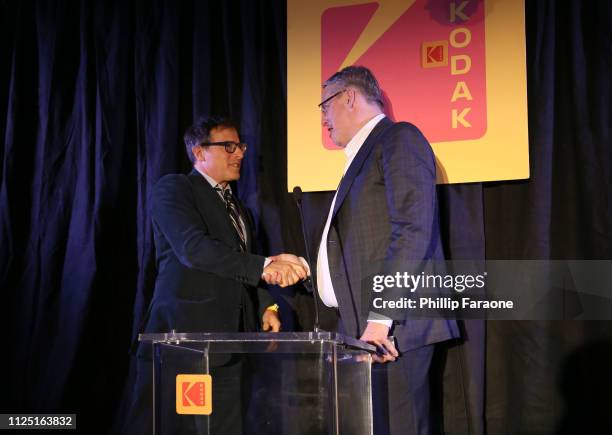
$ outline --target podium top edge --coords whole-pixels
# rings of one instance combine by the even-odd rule
[[[237,333],[191,333],[171,331],[166,333],[147,333],[139,334],[139,341],[143,343],[158,343],[197,342],[310,342],[314,341],[327,342],[346,346],[352,348],[374,352],[375,347],[363,341],[334,332],[318,331],[320,332],[283,332],[273,333],[259,332]]]

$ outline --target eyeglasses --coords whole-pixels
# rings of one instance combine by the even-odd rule
[[[326,114],[328,103],[337,96],[347,90],[345,89],[344,89],[337,92],[324,100],[320,103],[319,102],[318,106],[324,114],[325,112]]]
[[[223,141],[221,142],[205,142],[200,144],[200,146],[224,146],[226,152],[230,153],[234,153],[238,147],[244,154],[247,148],[247,143],[240,143],[229,141]]]

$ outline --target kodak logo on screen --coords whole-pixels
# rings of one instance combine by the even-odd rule
[[[209,415],[212,413],[212,379],[210,375],[204,374],[179,374],[176,378],[176,411],[178,414]]]
[[[448,65],[448,41],[435,41],[433,42],[427,42],[423,43],[422,48],[422,64],[423,68],[444,67]]]
[[[482,137],[487,128],[485,58],[484,2],[480,0],[449,1],[445,0],[399,0],[328,7],[321,15],[321,82],[343,67],[355,64],[368,66],[375,73],[386,96],[386,112],[392,119],[409,121],[417,125],[431,142],[440,142],[475,139]],[[323,144],[326,148],[334,149],[326,130],[322,129]]]

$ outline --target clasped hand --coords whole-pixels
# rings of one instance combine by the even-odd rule
[[[302,257],[298,257],[292,254],[283,253],[278,255],[269,257],[271,261],[264,269],[262,275],[262,279],[268,284],[277,285],[285,287],[306,279],[311,274],[307,263]]]

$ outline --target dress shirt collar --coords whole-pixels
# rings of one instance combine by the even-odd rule
[[[362,127],[352,138],[344,149],[345,154],[347,158],[347,163],[350,164],[357,153],[367,138],[375,127],[385,116],[382,112],[381,114],[375,116]]]
[[[224,191],[229,190],[231,194],[232,191],[229,183],[228,182],[225,188],[224,188],[215,180],[203,171],[194,166],[194,170],[195,168],[207,181],[213,188],[213,189],[218,187],[223,193]]]

